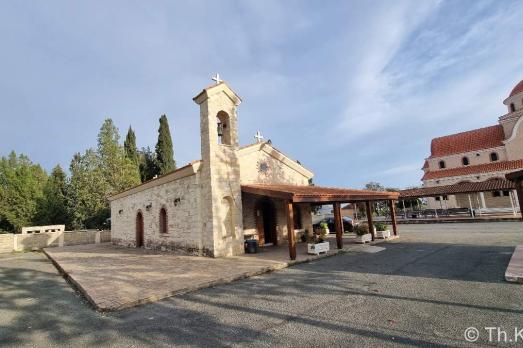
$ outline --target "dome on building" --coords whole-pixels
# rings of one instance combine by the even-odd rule
[[[523,80],[522,80],[513,88],[509,96],[509,98],[513,96],[522,92],[523,92]]]

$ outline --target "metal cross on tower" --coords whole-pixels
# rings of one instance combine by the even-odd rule
[[[265,138],[261,135],[260,131],[257,131],[254,137],[258,143],[263,142],[261,141]]]
[[[223,80],[220,79],[220,77],[219,73],[216,73],[215,76],[212,77],[212,80],[216,82],[216,84],[218,84],[222,82]]]

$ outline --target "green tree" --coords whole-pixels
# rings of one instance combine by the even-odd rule
[[[139,166],[140,174],[141,181],[144,182],[152,179],[160,174],[160,170],[158,166],[155,153],[148,147],[141,149],[140,154],[140,162]]]
[[[70,225],[70,221],[67,208],[67,179],[66,174],[58,164],[53,169],[43,189],[43,196],[38,202],[38,211],[36,219],[36,223],[41,225],[60,224]]]
[[[170,130],[169,129],[168,121],[166,115],[162,115],[159,120],[160,124],[158,132],[158,141],[156,145],[156,158],[158,166],[162,175],[176,169],[176,164],[174,158],[174,153]]]
[[[34,164],[30,161],[28,157],[21,154],[18,157],[14,151],[7,157],[0,158],[0,229],[7,230],[13,232],[19,231],[24,226],[32,225],[36,217],[38,200],[42,198],[43,194],[43,189],[47,180],[47,175],[40,165]]]
[[[101,128],[98,137],[98,149],[97,153],[100,160],[99,163],[102,173],[108,186],[108,190],[107,194],[110,195],[117,193],[140,183],[140,177],[137,165],[127,158],[124,149],[119,142],[120,136],[118,130],[111,119],[106,119]]]
[[[111,119],[106,119],[103,124],[98,135],[98,146],[96,151],[89,149],[82,155],[78,153],[74,156],[70,166],[71,176],[68,192],[68,205],[73,227],[78,228],[99,228],[103,226],[110,215],[109,205],[107,199],[110,196],[127,189],[140,183],[140,175],[137,164],[128,159],[124,148],[119,142],[120,137],[118,130]]]
[[[132,128],[130,127],[129,127],[126,138],[124,142],[124,146],[126,157],[131,160],[131,161],[137,165],[139,164],[139,155],[138,150],[136,144],[136,136]]]
[[[110,215],[106,198],[109,190],[108,184],[104,177],[101,169],[100,160],[95,151],[89,149],[82,155],[78,153],[74,155],[70,167],[71,177],[68,189],[67,203],[73,229],[88,228],[96,228],[102,225],[106,218]]]

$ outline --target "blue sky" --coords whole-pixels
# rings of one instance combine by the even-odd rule
[[[248,145],[257,129],[278,148],[314,171],[316,184],[359,188],[369,181],[377,181],[387,186],[402,187],[419,184],[423,159],[429,155],[430,141],[433,137],[494,124],[506,110],[502,102],[513,86],[523,78],[523,47],[520,36],[523,31],[523,1],[245,1],[0,1],[0,156],[12,150],[26,154],[48,170],[58,163],[67,168],[74,153],[96,145],[96,135],[105,117],[112,117],[124,137],[129,124],[136,130],[138,146],[155,146],[159,115],[166,113],[171,126],[177,163],[181,165],[200,157],[198,107],[191,99],[210,82],[211,74],[218,72],[243,99],[239,112],[240,142]]]

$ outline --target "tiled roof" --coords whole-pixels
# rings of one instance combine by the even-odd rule
[[[425,173],[421,180],[435,179],[449,177],[477,174],[489,172],[494,172],[512,170],[519,169],[523,168],[523,160],[516,160],[512,161],[494,162],[491,163],[476,165],[448,169],[433,171]]]
[[[522,92],[523,92],[523,80],[522,80],[513,88],[509,96],[509,98],[513,96]]]
[[[419,188],[409,189],[400,191],[400,198],[427,197],[462,193],[483,192],[512,189],[515,187],[514,183],[503,179],[493,179],[481,182],[467,182],[450,185]]]
[[[428,161],[426,159],[422,168],[423,169],[425,169],[429,167]]]
[[[490,148],[501,146],[503,145],[504,135],[502,125],[493,126],[477,129],[460,133],[434,138],[431,143],[431,157],[439,157],[449,155]]]

